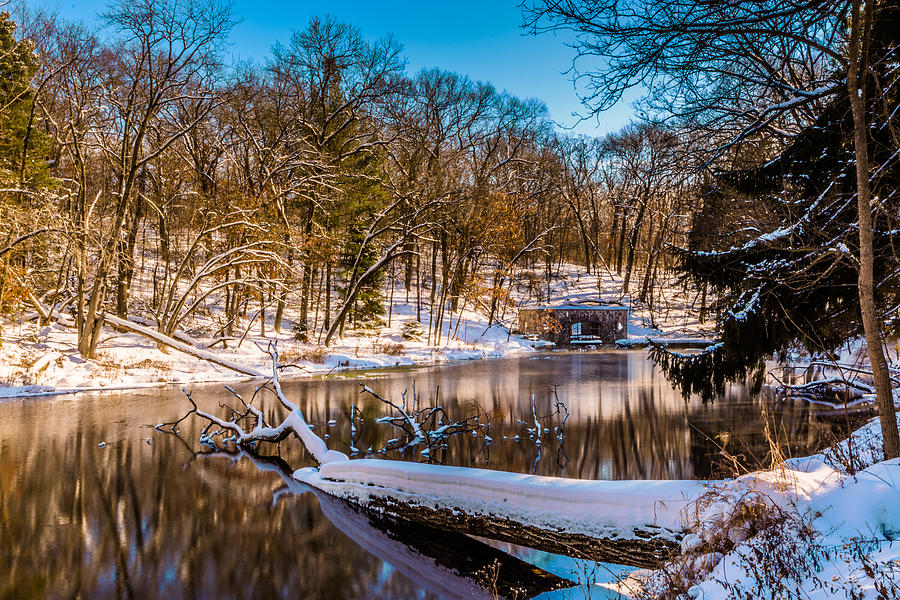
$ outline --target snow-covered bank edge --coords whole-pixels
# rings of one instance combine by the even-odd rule
[[[346,336],[326,348],[315,345],[321,338],[321,315],[314,313],[309,330],[302,334],[297,327],[297,307],[288,304],[278,333],[271,310],[263,322],[255,318],[242,319],[232,338],[219,338],[223,330],[222,303],[212,297],[173,336],[179,341],[249,371],[269,372],[266,346],[277,340],[282,363],[299,367],[287,370],[285,376],[309,376],[351,370],[435,365],[452,361],[518,356],[539,348],[543,344],[510,334],[509,327],[515,327],[515,307],[528,306],[537,302],[565,303],[597,298],[599,288],[606,291],[599,296],[606,300],[623,300],[616,292],[622,282],[611,276],[585,275],[577,266],[565,265],[541,298],[533,298],[534,290],[514,288],[508,313],[503,315],[503,324],[489,324],[484,306],[463,303],[460,310],[441,322],[440,333],[427,334],[433,319],[427,301],[419,305],[398,286],[384,297],[395,299],[392,307],[386,299],[384,321],[372,330],[357,331],[347,327]],[[96,360],[85,360],[77,353],[77,342],[72,319],[58,312],[59,321],[44,328],[24,315],[0,320],[0,398],[78,393],[84,391],[121,390],[172,384],[207,383],[227,383],[249,379],[244,375],[173,350],[160,351],[155,343],[132,332],[104,328]],[[672,312],[655,313],[642,306],[630,307],[628,336],[668,340],[691,339],[708,335],[708,324],[699,324],[689,308],[690,295],[676,285],[669,291]],[[153,329],[152,319],[137,311],[129,316],[130,324]],[[150,282],[138,281],[134,293],[148,302]],[[308,335],[310,343],[298,341]]]
[[[785,460],[771,469],[712,484],[684,516],[690,531],[681,541],[681,554],[658,570],[635,571],[617,583],[602,585],[627,598],[702,598],[706,600],[723,600],[730,598],[801,598],[814,600],[832,598],[869,598],[883,600],[900,597],[900,490],[900,459],[882,460],[879,419],[875,418],[852,433],[850,437],[819,455]]]
[[[328,354],[323,362],[302,361],[298,363],[292,361],[281,378],[285,381],[325,376],[349,372],[406,368],[419,368],[475,360],[488,360],[521,356],[532,352],[531,348],[518,348],[510,350],[469,350],[435,349],[430,353],[414,357],[400,357],[385,355],[354,356],[348,353],[335,352]],[[220,369],[197,359],[197,368],[182,378],[160,377],[159,371],[154,372],[130,374],[122,383],[112,383],[102,377],[97,385],[56,386],[52,384],[9,386],[0,385],[0,399],[25,398],[76,394],[85,392],[122,391],[194,384],[233,383],[269,379],[268,374],[256,377],[243,375]],[[246,361],[250,365],[261,370],[269,366],[262,360],[257,364]],[[542,350],[539,346],[533,350]]]

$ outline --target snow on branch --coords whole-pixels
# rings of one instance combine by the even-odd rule
[[[366,385],[362,385],[361,392],[367,394],[392,408],[395,414],[375,418],[375,423],[388,424],[403,431],[401,436],[389,440],[384,447],[377,451],[382,454],[397,450],[402,451],[409,448],[425,445],[420,454],[429,462],[435,462],[438,451],[447,448],[447,440],[453,436],[468,433],[475,435],[482,434],[487,445],[493,440],[485,433],[490,424],[481,422],[477,414],[463,419],[452,420],[441,405],[429,406],[411,410],[407,408],[407,392],[402,393],[402,404],[398,404],[381,396]],[[412,406],[419,406],[419,399],[413,390]]]
[[[183,390],[193,408],[179,420],[171,423],[161,424],[157,429],[167,425],[171,431],[177,431],[177,424],[193,414],[209,422],[201,435],[201,442],[207,445],[224,449],[230,446],[246,449],[253,449],[261,442],[278,443],[288,438],[292,433],[300,440],[306,449],[320,465],[336,461],[349,460],[346,455],[338,451],[328,449],[324,441],[313,432],[299,407],[285,396],[281,387],[278,376],[280,367],[276,344],[270,344],[267,350],[272,360],[272,374],[269,384],[282,406],[288,410],[288,414],[279,425],[271,425],[266,422],[261,411],[230,388],[228,389],[244,407],[244,412],[238,412],[231,408],[231,417],[228,421],[199,409],[188,390]]]
[[[184,353],[219,365],[234,371],[253,377],[264,377],[263,373],[253,368],[231,360],[208,350],[198,348],[161,333],[153,329],[113,315],[106,314],[102,317],[108,324],[116,328],[131,332]]]

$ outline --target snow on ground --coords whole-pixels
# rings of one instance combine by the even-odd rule
[[[75,330],[57,324],[42,328],[33,322],[4,323],[0,340],[0,397],[46,393],[136,387],[169,383],[228,381],[245,378],[244,375],[174,350],[160,351],[154,342],[137,335],[108,329],[96,360],[85,360],[78,354]],[[463,314],[464,324],[457,339],[435,346],[428,346],[424,341],[404,340],[401,335],[402,323],[408,319],[409,306],[395,306],[401,314],[392,319],[392,328],[382,328],[379,336],[349,335],[325,349],[296,341],[287,326],[277,335],[269,322],[267,336],[249,334],[240,346],[233,342],[226,348],[218,346],[208,351],[246,366],[265,372],[270,369],[270,357],[265,351],[270,342],[277,341],[281,364],[297,364],[298,370],[289,370],[286,374],[322,374],[338,370],[433,364],[454,360],[508,356],[532,350],[534,344],[495,325],[485,332],[487,319],[472,312]]]
[[[404,338],[404,326],[417,318],[414,294],[407,301],[405,291],[398,284],[389,323],[375,331],[361,332],[350,330],[327,349],[297,341],[291,329],[292,308],[288,306],[281,333],[274,333],[270,310],[264,337],[257,322],[242,321],[238,336],[249,326],[249,332],[242,342],[232,341],[207,350],[258,371],[269,372],[269,357],[265,350],[269,343],[277,340],[281,362],[298,365],[285,376],[323,374],[341,370],[436,364],[449,361],[512,356],[533,350],[542,344],[509,333],[508,327],[515,327],[515,307],[508,309],[501,323],[487,328],[487,310],[469,307],[445,317],[440,344],[426,343],[430,317],[427,302],[421,305],[422,334],[415,339]],[[75,329],[55,323],[45,328],[23,317],[10,321],[0,321],[0,397],[25,396],[103,389],[122,389],[173,383],[233,381],[247,376],[171,349],[162,352],[153,342],[135,334],[106,329],[95,360],[85,360],[77,353]],[[704,330],[687,309],[692,297],[676,289],[667,289],[659,304],[663,308],[655,312],[638,305],[630,312],[629,335],[671,338],[695,337]],[[537,301],[554,304],[598,297],[598,277],[580,272],[576,266],[563,266],[560,277],[547,286],[543,285],[538,298],[528,286],[515,285],[511,295],[516,306],[527,306]],[[209,344],[221,321],[221,309],[213,301],[187,323],[188,333],[202,345]],[[600,280],[603,300],[621,300],[621,281],[607,275]]]
[[[875,418],[834,449],[820,455],[789,460],[769,471],[752,473],[717,485],[694,506],[692,532],[682,540],[683,556],[661,571],[634,571],[626,580],[606,586],[628,596],[630,591],[646,584],[645,597],[685,597],[715,600],[730,598],[797,598],[812,599],[843,598],[888,600],[900,594],[900,459],[876,462],[880,457],[880,424]],[[848,472],[848,446],[856,448],[859,471]],[[683,586],[682,596],[675,596],[674,585]]]

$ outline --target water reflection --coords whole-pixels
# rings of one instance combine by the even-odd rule
[[[429,591],[447,599],[530,598],[549,591],[571,587],[575,583],[545,571],[483,542],[462,534],[444,531],[404,521],[399,521],[374,512],[365,511],[353,505],[323,493],[292,478],[290,466],[279,457],[261,456],[253,452],[239,451],[232,455],[222,452],[203,453],[197,456],[207,459],[243,460],[251,462],[258,470],[270,472],[280,477],[285,484],[272,495],[276,500],[289,495],[313,494],[317,499],[323,515],[346,536],[370,553]]]
[[[0,410],[0,597],[157,597],[244,598],[274,596],[321,598],[437,598],[412,570],[405,573],[344,534],[322,511],[328,511],[313,494],[280,493],[284,479],[247,461],[196,460],[193,447],[153,431],[153,424],[178,418],[187,407],[177,388],[5,402]],[[475,404],[493,415],[490,446],[482,437],[466,436],[451,443],[441,459],[447,463],[571,477],[615,479],[708,477],[718,446],[711,440],[724,431],[746,441],[747,454],[765,452],[760,416],[761,402],[735,386],[716,404],[684,403],[641,353],[596,353],[478,362],[432,369],[366,375],[368,386],[396,398],[414,382],[424,399],[437,398],[452,416],[468,415]],[[359,405],[364,418],[358,429],[358,448],[377,447],[389,439],[389,429],[372,421],[387,411],[361,395],[356,379],[292,381],[284,387],[334,448],[345,449],[350,439],[349,406]],[[531,396],[540,415],[553,412],[553,385],[571,412],[562,446],[546,442],[540,449],[526,437],[507,441],[531,419]],[[802,405],[783,404],[771,409],[778,430],[789,436],[794,454],[804,454],[820,437],[820,427]],[[195,387],[194,396],[209,411],[225,398],[219,386]],[[294,469],[311,463],[302,450],[284,445],[281,457]],[[201,423],[187,420],[182,427],[185,440],[198,440]],[[239,392],[253,393],[249,383]]]

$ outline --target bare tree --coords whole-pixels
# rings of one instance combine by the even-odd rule
[[[214,102],[214,94],[198,83],[217,65],[217,54],[233,23],[230,6],[215,0],[192,2],[177,0],[140,0],[112,5],[104,19],[119,37],[115,47],[103,53],[102,81],[95,88],[99,96],[89,99],[98,104],[99,113],[84,146],[73,150],[84,164],[87,153],[95,153],[110,166],[115,184],[111,189],[111,213],[97,235],[99,247],[98,255],[89,270],[85,260],[80,263],[80,278],[85,284],[78,298],[79,351],[88,358],[95,354],[102,326],[109,274],[117,258],[130,262],[132,257],[125,255],[121,237],[129,215],[132,222],[128,230],[135,231],[140,214],[140,196],[136,194],[138,178],[142,170],[207,115]],[[181,102],[193,95],[207,106],[189,123],[175,123],[160,118],[174,111]],[[99,199],[107,190],[100,189],[96,195]],[[78,191],[86,201],[85,189]]]
[[[288,47],[276,47],[271,70],[293,95],[300,117],[297,121],[298,135],[310,149],[310,181],[292,201],[297,215],[299,247],[306,249],[301,286],[299,326],[303,335],[307,329],[311,287],[315,268],[312,252],[318,228],[328,229],[354,219],[354,205],[365,204],[351,199],[357,186],[376,187],[381,183],[375,164],[378,160],[377,154],[386,142],[374,117],[393,94],[399,84],[402,67],[399,44],[391,37],[368,43],[357,28],[330,18],[313,19],[306,29],[295,33]],[[341,179],[340,184],[323,179],[326,175]]]

